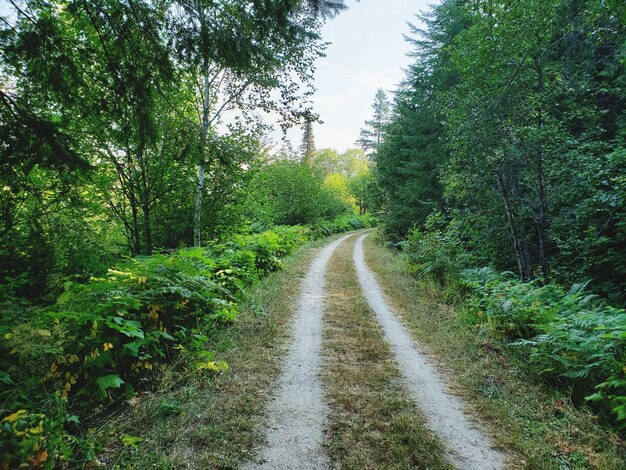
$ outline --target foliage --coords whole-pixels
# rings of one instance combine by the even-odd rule
[[[480,266],[487,265],[515,273],[526,282],[541,277],[544,283],[554,279],[566,285],[590,278],[589,288],[618,305],[623,304],[623,223],[625,203],[621,176],[624,172],[623,147],[626,74],[622,62],[626,27],[616,14],[616,5],[593,5],[572,0],[525,0],[511,5],[504,1],[463,2],[452,0],[436,5],[424,17],[425,29],[412,28],[413,63],[395,97],[393,116],[377,155],[375,178],[383,193],[379,208],[387,237],[395,241],[404,239],[414,224],[423,229],[430,211],[443,210],[460,232],[465,247]]]
[[[311,225],[310,228],[310,232],[313,238],[321,238],[335,234],[353,230],[359,230],[369,228],[376,226],[376,218],[370,215],[359,216],[351,215],[347,215],[328,221],[321,221]]]
[[[410,271],[419,278],[427,278],[433,281],[446,292],[453,293],[458,290],[460,279],[460,272],[463,267],[468,264],[468,256],[464,251],[463,244],[458,232],[452,225],[446,225],[442,213],[434,213],[429,216],[423,229],[416,227],[410,231],[408,239],[400,243],[403,250],[403,254],[408,263]]]
[[[332,174],[340,174],[349,179],[368,172],[369,166],[369,159],[366,153],[360,149],[349,149],[342,154],[332,149],[322,149],[316,152],[310,164],[325,176]]]
[[[369,158],[363,150],[357,149],[350,149],[341,154],[332,149],[322,149],[315,154],[309,163],[315,170],[323,175],[325,186],[346,203],[351,206],[362,216],[372,208],[372,190],[373,182]]]
[[[532,369],[558,386],[570,388],[578,398],[586,396],[602,410],[612,408],[618,421],[624,422],[624,311],[616,308],[624,305],[624,256],[624,113],[626,109],[624,54],[626,31],[621,2],[586,2],[574,0],[466,1],[449,0],[432,7],[423,17],[425,29],[412,29],[413,63],[395,97],[393,114],[377,154],[374,176],[382,195],[378,209],[387,239],[403,248],[412,270],[423,280],[434,282],[448,300],[471,291],[467,306],[475,323],[506,341],[514,341],[519,356],[530,361]],[[561,287],[574,284],[571,291]]]
[[[300,149],[300,151],[302,158],[302,162],[309,164],[316,152],[314,138],[313,126],[313,122],[311,118],[307,118],[303,127],[303,137]]]
[[[486,324],[491,331],[510,340],[517,340],[511,344],[519,353],[527,357],[533,370],[558,385],[571,387],[576,398],[586,396],[587,401],[597,403],[600,410],[609,409],[613,411],[615,419],[624,427],[626,418],[626,312],[607,305],[594,295],[585,292],[586,283],[574,285],[568,292],[553,284],[543,286],[538,283],[522,283],[511,274],[498,273],[488,268],[464,270],[462,276],[463,283],[473,294],[468,301],[467,307],[474,316],[476,322]]]
[[[310,227],[278,227],[258,233],[236,234],[229,240],[203,248],[183,249],[170,254],[137,257],[119,264],[101,277],[93,277],[85,282],[68,281],[55,303],[49,307],[35,309],[18,323],[10,316],[3,317],[1,349],[0,402],[4,417],[0,434],[0,444],[6,465],[38,459],[48,467],[78,453],[87,458],[92,449],[85,449],[71,434],[81,428],[77,416],[89,416],[97,405],[115,399],[132,397],[137,390],[149,388],[164,367],[182,353],[194,359],[197,371],[219,372],[227,369],[227,364],[216,360],[213,353],[203,348],[208,336],[236,320],[238,299],[245,295],[245,289],[267,274],[281,268],[283,258],[313,237],[370,226],[372,219],[344,218]],[[26,308],[17,303],[13,308],[18,316]],[[54,405],[43,406],[52,400]]]
[[[268,164],[258,172],[252,184],[252,193],[256,195],[256,200],[252,201],[249,208],[249,216],[251,220],[261,220],[268,224],[288,225],[309,224],[322,219],[329,219],[350,212],[350,207],[330,190],[324,187],[322,175],[308,165],[297,162],[277,161]]]
[[[384,142],[379,147],[375,158],[376,164],[375,178],[382,193],[378,203],[386,236],[395,241],[403,239],[414,225],[422,227],[431,211],[440,209],[443,205],[443,190],[440,178],[440,168],[444,168],[449,156],[445,148],[444,111],[448,105],[445,95],[458,81],[456,72],[451,70],[449,52],[456,37],[462,30],[465,20],[456,1],[447,1],[433,8],[432,12],[420,17],[427,27],[424,31],[411,24],[412,37],[407,39],[413,47],[412,55],[416,60],[410,67],[402,84],[395,96],[393,113],[384,133]]]

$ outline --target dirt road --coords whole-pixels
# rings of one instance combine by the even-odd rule
[[[446,457],[456,468],[471,470],[492,470],[505,468],[505,455],[491,448],[489,437],[479,424],[473,422],[468,416],[463,402],[448,392],[445,379],[421,352],[419,346],[400,322],[385,300],[378,282],[364,262],[363,241],[367,234],[357,236],[353,234],[344,236],[320,250],[302,283],[301,293],[293,326],[292,342],[275,393],[268,406],[267,443],[254,463],[246,464],[245,469],[324,469],[335,467],[325,453],[323,432],[329,411],[319,374],[320,370],[323,317],[333,315],[333,304],[326,297],[326,267],[336,248],[342,243],[354,243],[353,258],[363,295],[381,327],[385,339],[394,355],[400,373],[404,380],[403,385],[426,417],[428,427],[443,443],[447,450]]]

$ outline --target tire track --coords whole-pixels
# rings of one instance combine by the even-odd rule
[[[448,393],[446,383],[415,345],[407,331],[395,316],[386,303],[377,280],[365,264],[363,242],[368,233],[358,238],[353,251],[353,258],[363,293],[370,307],[375,313],[399,365],[412,397],[426,415],[429,427],[438,435],[447,447],[449,460],[458,468],[465,470],[497,470],[505,468],[505,458],[504,454],[492,448],[489,437],[479,426],[472,423],[463,411],[464,403],[458,398]]]
[[[260,453],[258,461],[244,465],[243,469],[322,469],[332,467],[322,447],[323,437],[323,430],[328,414],[328,408],[325,402],[319,375],[325,292],[325,276],[326,266],[337,246],[353,234],[348,234],[321,249],[303,281],[297,311],[294,318],[292,342],[278,383],[276,395],[268,407],[268,429],[266,433],[267,444]]]

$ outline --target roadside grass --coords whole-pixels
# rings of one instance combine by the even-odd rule
[[[517,454],[512,461],[513,468],[545,470],[552,469],[626,469],[626,449],[623,440],[615,433],[599,424],[591,412],[573,407],[567,394],[547,386],[525,371],[524,363],[508,355],[502,344],[464,318],[462,308],[444,304],[441,296],[429,281],[421,282],[408,273],[406,264],[396,252],[378,245],[373,234],[365,240],[366,263],[377,275],[388,300],[409,330],[449,378],[453,391],[470,403],[474,411],[491,428],[496,446],[512,450]]]
[[[308,244],[285,260],[284,270],[271,274],[250,290],[250,299],[240,305],[240,313],[235,324],[222,330],[209,340],[208,349],[216,352],[216,360],[228,362],[229,370],[218,374],[209,372],[199,373],[195,371],[192,360],[183,358],[166,371],[154,392],[141,394],[131,400],[123,412],[114,416],[94,432],[95,438],[104,443],[104,451],[99,456],[100,463],[107,468],[210,469],[216,468],[223,469],[238,468],[241,462],[251,458],[256,447],[263,442],[263,424],[266,402],[272,391],[272,386],[279,374],[283,357],[289,344],[290,324],[299,293],[300,283],[319,247],[326,245],[337,236]],[[259,306],[264,309],[266,315],[259,315]]]
[[[328,266],[327,275],[327,296],[325,317],[323,367],[322,376],[326,395],[330,401],[331,412],[326,433],[326,444],[331,460],[341,469],[444,469],[453,468],[445,460],[443,447],[436,437],[424,427],[425,418],[410,399],[405,389],[396,363],[371,310],[362,295],[352,260],[352,253],[355,237],[351,237],[338,247]]]

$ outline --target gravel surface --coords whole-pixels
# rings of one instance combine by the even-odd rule
[[[427,417],[428,425],[442,440],[448,451],[448,458],[457,468],[465,470],[488,470],[505,468],[505,455],[491,447],[490,438],[478,424],[471,422],[464,410],[464,403],[457,397],[449,393],[445,381],[418,348],[406,330],[393,313],[386,302],[376,278],[365,264],[363,243],[367,234],[360,237],[355,244],[353,256],[362,289],[368,303],[374,312],[395,355],[412,397]]]
[[[325,292],[325,276],[326,266],[337,246],[352,234],[343,237],[320,250],[302,283],[301,294],[294,320],[292,342],[277,387],[277,391],[268,407],[269,425],[266,433],[267,445],[262,449],[256,462],[245,465],[243,469],[282,469],[286,470],[305,469],[323,469],[332,467],[322,447],[323,437],[323,429],[328,413],[328,408],[325,402],[319,375]]]

